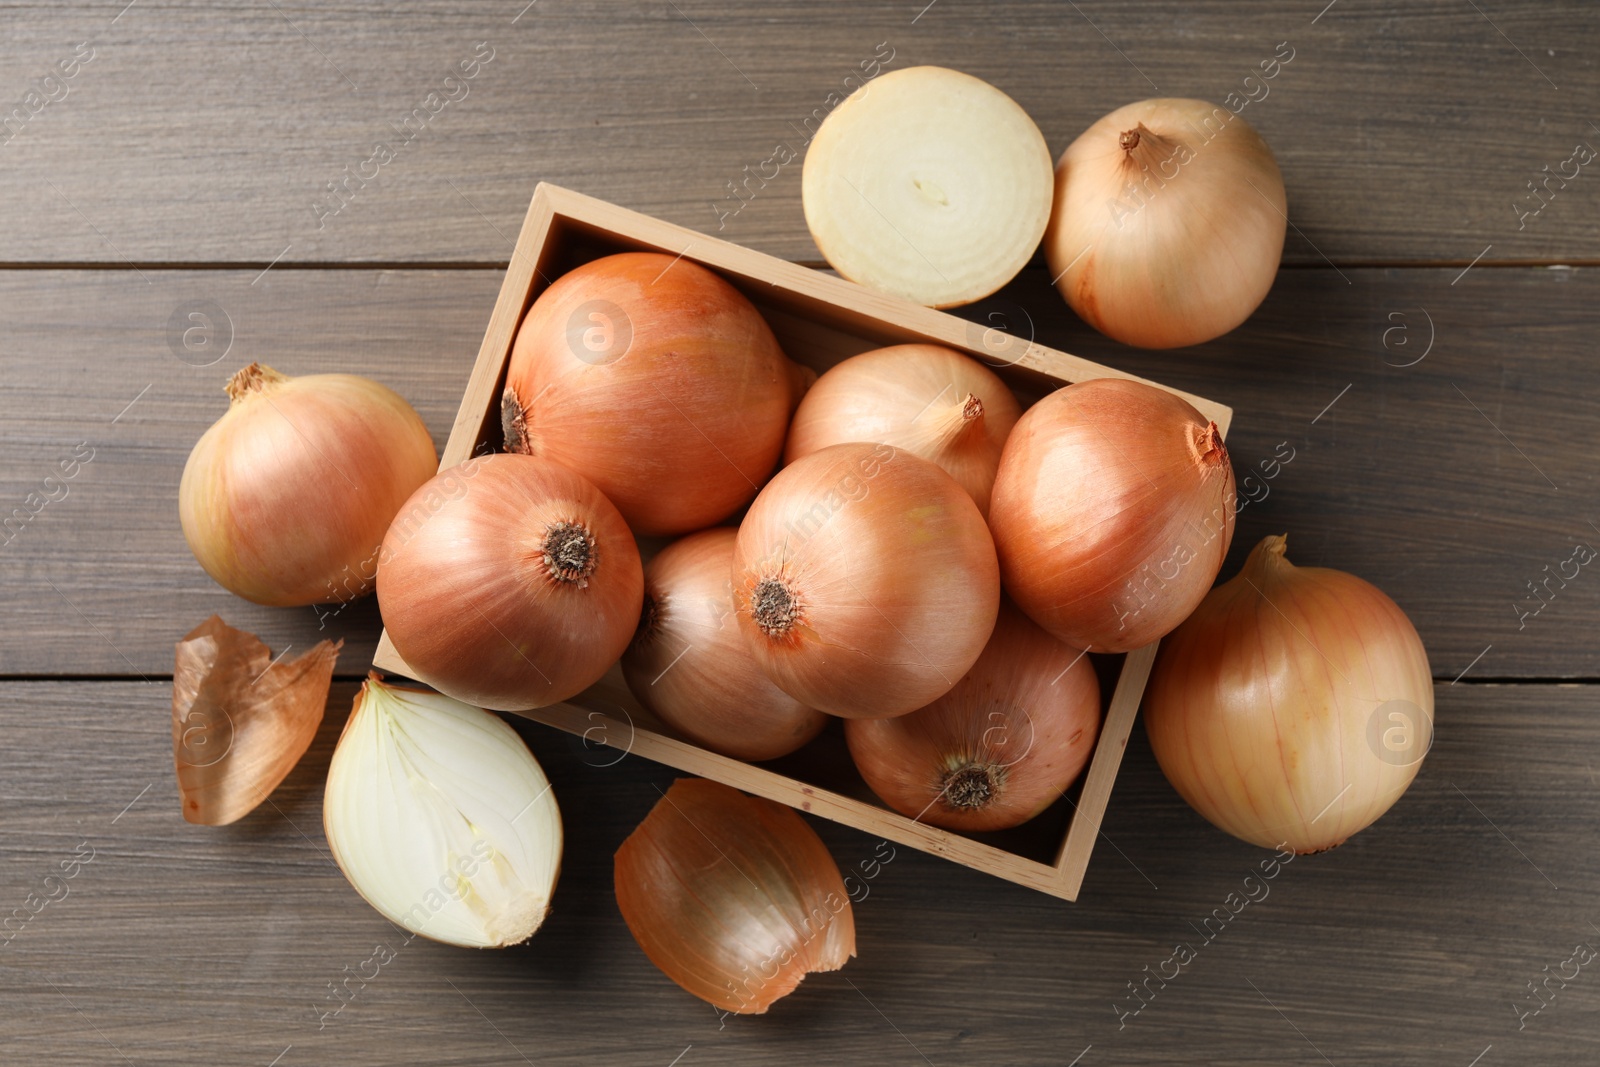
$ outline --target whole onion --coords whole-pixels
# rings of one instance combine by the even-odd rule
[[[457,700],[480,707],[510,711],[530,710],[567,699],[596,682],[623,653],[636,627],[642,600],[642,570],[637,545],[619,513],[591,482],[557,464],[529,456],[496,454],[472,459],[443,472],[416,492],[401,510],[384,541],[377,579],[379,605],[389,637],[416,677]]]
[[[236,373],[226,386],[231,408],[197,441],[186,462],[179,488],[179,516],[186,540],[199,563],[217,582],[235,594],[263,605],[289,606],[348,601],[372,590],[378,551],[390,522],[406,498],[437,470],[437,455],[423,421],[403,398],[378,383],[354,375],[330,374],[290,377],[253,362]]]
[[[644,606],[639,628],[622,661],[623,674],[637,699],[676,731],[712,751],[748,760],[770,760],[799,748],[822,730],[828,717],[784,693],[762,673],[734,619],[730,572],[737,533],[733,528],[719,527],[692,534],[664,548],[644,570]]]
[[[1003,443],[1020,415],[1020,405],[1005,383],[978,361],[946,347],[929,344],[904,344],[868,351],[849,358],[825,372],[809,390],[793,417],[785,450],[786,463],[833,444],[859,441],[889,443],[936,463],[965,488],[986,516]]]
[[[1110,378],[1083,381],[1048,395],[1025,413],[1006,441],[989,514],[1006,590],[1029,616],[1062,642],[1097,652],[1125,652],[1156,641],[1186,618],[1213,583],[1230,544],[1234,527],[1234,476],[1219,431],[1182,398],[1146,383]]]
[[[1269,147],[1246,121],[1225,109],[1193,99],[1150,99],[1127,105],[1101,118],[1069,146],[1057,162],[1053,211],[1043,243],[1052,276],[1071,308],[1096,329],[1122,342],[1147,348],[1166,348],[1197,344],[1228,332],[1244,321],[1266,297],[1278,268],[1287,224],[1286,197],[1281,174]]]
[[[855,764],[872,790],[894,810],[920,821],[955,830],[980,831],[1011,827],[1036,816],[1061,797],[1082,770],[1094,750],[1100,723],[1099,685],[1093,666],[1082,652],[1056,641],[1009,603],[1003,601],[993,634],[977,662],[952,690],[923,709],[896,718],[846,721],[845,734]]]
[[[786,358],[770,328],[747,298],[716,274],[685,258],[641,252],[616,254],[583,264],[559,278],[534,301],[517,333],[502,401],[506,449],[556,461],[591,480],[616,506],[636,533],[654,535],[683,533],[714,524],[751,500],[773,471],[781,455],[788,418],[813,374]]]
[[[1337,570],[1294,566],[1285,558],[1286,538],[1271,535],[1255,547],[1238,576],[1212,591],[1189,619],[1163,642],[1144,699],[1144,718],[1151,746],[1167,778],[1197,812],[1226,832],[1258,845],[1307,853],[1334,847],[1384,814],[1410,785],[1432,740],[1433,684],[1424,646],[1406,615],[1387,595],[1358,577]]]
[[[991,537],[971,497],[937,465],[889,445],[854,443],[830,446],[787,465],[760,494],[739,528],[733,563],[734,606],[740,627],[760,667],[783,691],[807,705],[845,718],[881,718],[913,711],[949,691],[978,658],[994,626],[1001,590]]]

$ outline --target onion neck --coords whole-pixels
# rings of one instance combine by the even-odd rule
[[[1124,131],[1119,136],[1119,145],[1124,153],[1124,162],[1137,170],[1153,170],[1175,153],[1179,146],[1176,141],[1150,130],[1141,121],[1133,129]]]
[[[950,448],[975,439],[984,432],[984,406],[982,400],[973,393],[967,393],[958,403],[939,411],[935,418],[934,435],[943,447]]]
[[[1240,573],[1248,576],[1258,585],[1280,574],[1286,569],[1292,568],[1293,564],[1286,558],[1287,534],[1266,536],[1252,549]]]
[[[288,381],[289,377],[257,362],[252,362],[234,374],[225,386],[225,390],[231,401],[237,403],[249,396],[258,393],[265,393],[280,386]]]
[[[1198,466],[1207,469],[1223,469],[1229,465],[1229,457],[1221,433],[1213,420],[1204,427],[1194,426],[1190,442],[1193,457]]]
[[[991,762],[967,760],[946,771],[941,781],[940,802],[951,810],[970,813],[984,810],[996,802],[1004,786],[1005,769]]]

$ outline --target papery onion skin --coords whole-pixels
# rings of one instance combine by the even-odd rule
[[[1003,443],[1022,412],[1019,403],[1004,382],[976,360],[939,344],[906,344],[877,349],[851,357],[825,372],[805,395],[794,415],[785,449],[786,464],[829,445],[858,441],[892,444],[937,464],[964,486],[986,517]]]
[[[1191,617],[1163,642],[1144,699],[1144,719],[1151,746],[1168,780],[1194,809],[1219,828],[1255,845],[1311,853],[1335,847],[1385,813],[1411,783],[1432,740],[1433,686],[1426,651],[1407,615],[1385,594],[1357,576],[1331,569],[1293,566],[1285,557],[1285,537],[1269,536],[1255,547],[1239,575],[1212,591]]]
[[[784,693],[761,672],[734,618],[730,574],[737,531],[723,526],[692,534],[662,549],[645,568],[645,601],[640,627],[622,660],[623,673],[634,696],[671,728],[705,748],[740,759],[755,761],[773,759],[793,751],[820,734],[829,717]]]
[[[416,492],[401,510],[385,539],[378,569],[378,599],[387,634],[415,676],[460,701],[496,710],[524,711],[568,699],[597,681],[624,651],[636,627],[642,600],[642,568],[636,543],[619,513],[591,482],[557,464],[530,456],[496,454],[472,459],[443,472]]]
[[[231,407],[197,442],[186,461],[179,488],[179,514],[186,541],[206,572],[228,591],[262,605],[293,606],[352,600],[372,590],[378,551],[389,523],[407,497],[436,472],[438,459],[426,426],[404,398],[376,382],[346,373],[288,377],[254,362],[235,374],[227,385]]]
[[[1281,173],[1269,148],[1249,123],[1226,109],[1193,99],[1152,99],[1129,104],[1104,116],[1071,144],[1057,163],[1054,205],[1043,245],[1053,278],[1068,303],[1090,325],[1122,343],[1156,349],[1198,344],[1228,332],[1248,318],[1269,292],[1279,264],[1287,222],[1287,202]]]
[[[997,477],[990,517],[1006,590],[1032,619],[1061,641],[1096,652],[1125,652],[1151,643],[1172,630],[1199,603],[1215,579],[1233,537],[1235,508],[1234,475],[1219,431],[1182,398],[1146,383],[1106,378],[1081,382],[1049,394],[1026,412],[1009,437]]]
[[[899,813],[929,824],[960,831],[990,831],[1017,825],[1041,813],[1064,794],[1092,756],[1100,727],[1100,693],[1096,672],[1085,654],[1054,639],[1009,603],[1003,601],[993,634],[981,657],[951,691],[924,709],[891,719],[846,721],[845,734],[854,762],[872,791]]]
[[[795,989],[808,972],[839,970],[855,953],[855,931],[850,898],[836,864],[817,834],[789,807],[703,779],[678,779],[615,854],[614,883],[618,907],[641,949],[660,970],[690,993],[728,1012],[759,1015]]]
[[[583,264],[557,279],[533,304],[518,331],[508,371],[503,409],[506,449],[556,461],[594,481],[640,535],[678,534],[713,525],[747,503],[772,473],[781,455],[787,420],[814,374],[786,358],[770,328],[750,301],[721,277],[692,261],[659,253],[620,253]]]
[[[324,796],[324,828],[330,851],[354,889],[389,921],[430,939],[462,947],[495,948],[524,942],[543,924],[559,873],[563,846],[561,816],[547,778],[520,736],[496,716],[433,692],[385,684],[374,672],[357,695],[330,764]]]
[[[932,462],[885,444],[851,443],[821,449],[784,468],[755,500],[739,529],[733,568],[734,605],[739,625],[764,672],[784,691],[810,706],[846,718],[882,718],[914,711],[945,694],[976,661],[993,629],[1000,596],[999,572],[989,531],[969,494]]]

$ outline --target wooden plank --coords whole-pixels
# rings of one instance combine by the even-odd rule
[[[320,827],[320,784],[354,686],[337,685],[317,744],[271,802],[231,828],[205,828],[182,823],[171,768],[167,686],[122,682],[0,683],[6,737],[0,889],[7,914],[84,842],[95,856],[0,952],[0,1039],[16,1062],[86,1063],[129,1062],[295,1064],[638,1062],[665,1064],[921,1063],[1067,1064],[1092,1044],[1080,1063],[1170,1064],[1178,1046],[1187,1062],[1261,1064],[1411,1065],[1468,1064],[1491,1044],[1493,1064],[1592,1063],[1600,1054],[1600,991],[1579,977],[1519,1029],[1513,1005],[1531,1002],[1526,984],[1558,970],[1579,942],[1595,945],[1597,858],[1600,810],[1590,768],[1600,760],[1593,687],[1439,685],[1437,743],[1410,791],[1384,820],[1329,855],[1296,858],[1269,881],[1258,876],[1266,852],[1227,838],[1190,812],[1162,779],[1140,731],[1135,731],[1097,853],[1076,906],[902,848],[886,863],[875,839],[817,819],[811,823],[868,894],[855,905],[859,956],[838,973],[813,976],[763,1018],[719,1018],[658,973],[635,946],[612,901],[610,856],[676,774],[526,722],[517,724],[550,775],[566,820],[567,850],[550,920],[526,947],[477,953],[402,938],[351,891],[327,857]],[[1157,971],[1181,941],[1197,955],[1135,1015],[1128,985]],[[1195,929],[1254,873],[1269,892],[1205,936]],[[374,969],[336,1016],[328,985]],[[379,967],[368,963],[382,944],[397,956]]]
[[[1288,531],[1292,560],[1352,570],[1389,591],[1419,625],[1437,676],[1600,677],[1600,583],[1585,573],[1534,598],[1526,584],[1563,569],[1576,541],[1592,540],[1600,426],[1592,342],[1600,311],[1600,278],[1583,270],[1446,271],[1362,271],[1285,271],[1261,312],[1237,333],[1191,352],[1138,354],[1105,340],[1075,321],[1039,270],[969,314],[982,326],[995,314],[1043,344],[1221,400],[1237,411],[1229,443],[1238,472],[1257,471],[1224,574],[1233,574],[1248,547],[1267,533]],[[244,604],[210,582],[189,555],[177,523],[175,493],[187,450],[226,405],[220,386],[244,361],[262,359],[289,373],[341,370],[375,376],[413,400],[441,446],[451,425],[501,280],[495,271],[273,270],[260,277],[244,272],[81,272],[0,272],[0,303],[12,311],[0,364],[0,514],[52,492],[43,481],[85,441],[95,455],[0,552],[0,609],[10,625],[0,648],[0,674],[170,674],[172,642],[211,612],[259,633],[277,650],[332,634],[347,640],[340,671],[359,675],[373,653],[378,613],[369,599],[328,618],[316,609],[274,610]],[[225,309],[235,336],[224,358],[204,368],[207,350],[182,347],[183,314],[205,299]],[[1263,473],[1282,442],[1294,453],[1271,481]]]
[[[869,70],[939,63],[995,82],[1033,114],[1054,154],[1108,110],[1153,95],[1256,99],[1241,112],[1274,145],[1287,181],[1292,222],[1287,256],[1298,263],[1441,260],[1564,261],[1600,259],[1600,184],[1587,173],[1548,186],[1548,206],[1522,222],[1515,204],[1537,205],[1526,184],[1562,169],[1577,143],[1600,144],[1590,120],[1600,47],[1600,22],[1586,4],[1512,0],[1476,8],[1453,1],[1308,3],[1261,13],[1224,0],[1167,0],[1135,5],[1014,0],[985,5],[839,0],[782,8],[724,3],[458,4],[397,9],[233,2],[202,5],[7,5],[0,54],[6,108],[14,108],[84,41],[94,57],[5,134],[0,198],[14,207],[0,240],[0,262],[176,262],[505,261],[535,182],[545,179],[700,229],[721,225],[725,236],[790,259],[816,259],[799,204],[799,158],[820,117]],[[1284,50],[1294,57],[1267,82],[1245,80]],[[463,61],[474,76],[448,84],[443,79]],[[476,42],[488,42],[493,59],[476,61]]]

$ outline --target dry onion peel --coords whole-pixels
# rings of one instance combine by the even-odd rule
[[[432,939],[464,947],[501,947],[527,940],[544,921],[559,871],[563,841],[560,813],[546,777],[522,739],[497,716],[436,693],[384,684],[374,673],[357,696],[330,765],[324,803],[324,827],[330,850],[354,889],[389,920]]]
[[[351,600],[371,591],[384,532],[406,498],[436,472],[438,459],[425,424],[403,398],[377,382],[345,373],[289,377],[254,362],[236,373],[227,385],[231,407],[197,442],[186,461],[179,488],[179,515],[185,537],[197,560],[218,583],[241,597],[266,605],[291,606]]]
[[[214,614],[176,644],[172,708],[174,758],[183,816],[190,823],[224,826],[243,817],[264,801],[296,765],[313,740],[322,719],[336,659],[343,642],[323,641],[294,659],[273,661],[268,647],[252,634],[230,627]]]
[[[1023,109],[1000,89],[968,74],[936,66],[919,66],[883,74],[854,92],[828,115],[808,147],[802,174],[802,201],[807,224],[823,256],[847,279],[933,307],[954,307],[987,297],[1015,277],[1037,249],[1050,215],[1052,176],[1050,154],[1042,133]]]
[[[824,373],[805,395],[792,421],[785,451],[786,463],[828,446],[855,440],[891,444],[936,463],[959,482],[987,517],[994,478],[1005,440],[1021,414],[1020,405],[1005,383],[978,361],[946,347],[930,344],[904,344],[868,351],[845,360]]]
[[[705,779],[678,779],[616,852],[614,872],[616,900],[631,933],[653,963],[686,991],[728,1012],[760,1014],[794,990],[809,972],[839,970],[855,953],[855,928],[849,896],[837,866],[820,838],[792,809]]]
[[[1333,848],[1386,812],[1411,783],[1433,738],[1433,684],[1425,650],[1406,614],[1380,590],[1354,575],[1332,569],[1294,566],[1285,557],[1286,538],[1272,535],[1256,546],[1238,575],[1211,592],[1188,620],[1163,642],[1144,699],[1144,719],[1151,746],[1168,780],[1198,812],[1219,828],[1254,844],[1304,853]]]

